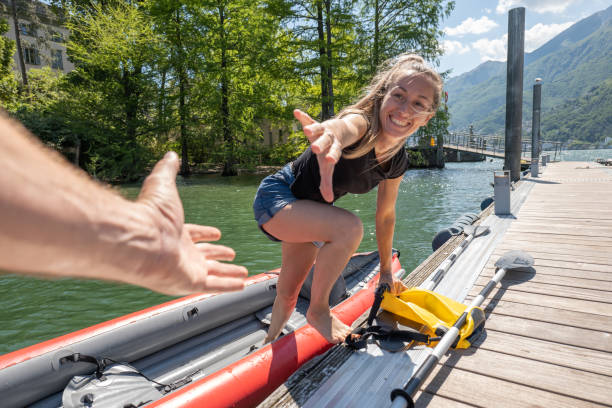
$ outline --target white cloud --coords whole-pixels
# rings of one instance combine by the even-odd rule
[[[470,51],[470,46],[468,45],[463,45],[461,42],[457,41],[448,40],[444,40],[443,42],[443,46],[446,55],[459,54],[459,55],[464,54]]]
[[[488,8],[485,8],[483,11],[488,14],[491,14],[492,10]]]
[[[504,34],[501,38],[489,40],[490,39],[481,39],[476,41],[471,44],[473,49],[479,52],[482,61],[491,60],[501,61],[505,61],[507,57],[507,52],[506,48],[507,44],[507,34]]]
[[[560,13],[564,11],[572,4],[580,2],[580,0],[498,0],[498,4],[495,11],[499,14],[503,14],[512,8],[522,6],[528,10],[538,13]]]
[[[530,29],[525,31],[525,51],[530,52],[536,49],[561,32],[571,26],[575,22],[566,22],[568,23],[546,25],[539,23],[535,25]]]
[[[498,26],[498,24],[487,17],[484,16],[477,20],[470,17],[462,22],[457,26],[453,28],[449,27],[444,29],[444,31],[447,35],[454,36],[462,36],[465,34],[481,34],[489,31],[494,28]]]

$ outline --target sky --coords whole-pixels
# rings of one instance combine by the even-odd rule
[[[507,51],[508,10],[517,7],[525,7],[525,52],[531,52],[576,22],[612,5],[612,0],[456,0],[454,9],[450,17],[445,20],[441,27],[445,33],[442,39],[445,53],[440,59],[440,71],[452,70],[450,76],[453,77],[472,70],[483,62],[489,60],[506,61]]]

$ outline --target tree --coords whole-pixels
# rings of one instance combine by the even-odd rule
[[[66,27],[72,32],[67,46],[68,54],[75,64],[75,69],[68,77],[73,87],[79,90],[73,102],[82,111],[81,115],[95,121],[98,129],[105,129],[105,137],[94,141],[94,145],[106,152],[108,162],[98,159],[101,167],[98,171],[110,178],[130,179],[136,177],[147,163],[148,159],[146,152],[147,139],[152,136],[151,116],[154,98],[153,72],[151,62],[156,54],[159,41],[152,29],[152,25],[148,17],[139,6],[117,2],[116,6],[94,4],[86,8],[72,8]]]
[[[27,89],[28,83],[27,79],[27,75],[23,53],[23,49],[21,41],[21,33],[19,25],[18,15],[19,15],[18,11],[17,0],[11,0],[11,10],[14,26],[18,55],[18,59],[20,66],[21,73],[22,79],[22,84],[25,89]]]
[[[294,70],[303,80],[307,84],[313,85],[319,83],[319,91],[313,96],[320,104],[320,119],[325,120],[335,115],[335,106],[338,101],[338,94],[335,90],[339,79],[343,81],[348,78],[337,77],[343,67],[351,63],[347,59],[352,43],[355,21],[352,11],[353,2],[346,0],[335,1],[327,0],[300,0],[285,2],[279,15],[282,20],[284,29],[288,32],[297,51],[295,58],[295,66]],[[339,100],[344,100],[342,94]]]
[[[15,77],[12,71],[13,57],[15,50],[15,42],[4,36],[5,33],[9,31],[9,26],[6,20],[0,19],[0,104],[5,107],[9,107],[16,101],[16,84]]]
[[[365,37],[366,42],[370,44],[371,54],[369,60],[370,73],[374,73],[378,67],[383,61],[396,55],[410,51],[418,53],[426,59],[436,61],[437,57],[443,53],[439,40],[442,34],[439,27],[443,19],[449,16],[454,8],[454,1],[442,0],[422,0],[409,2],[402,0],[364,0],[361,12],[360,36]]]

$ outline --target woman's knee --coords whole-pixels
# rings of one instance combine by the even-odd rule
[[[348,239],[353,242],[360,242],[363,237],[363,224],[360,218],[354,214],[348,213],[339,220],[339,225],[337,225],[335,229],[337,237],[342,240]]]

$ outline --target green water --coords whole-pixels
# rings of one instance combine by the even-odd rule
[[[0,275],[0,354],[5,353],[166,301],[172,298],[137,287],[102,282],[67,279],[46,280],[10,275]],[[448,163],[444,170],[412,170],[406,173],[400,188],[397,206],[397,218],[394,247],[401,251],[401,263],[405,269],[412,270],[431,253],[431,241],[436,232],[452,224],[455,219],[467,212],[479,212],[481,200],[492,194],[492,171],[502,169],[503,161],[497,160],[474,163]],[[280,266],[280,245],[267,239],[258,229],[252,217],[251,203],[262,176],[244,176],[224,178],[215,175],[178,179],[180,195],[184,203],[186,222],[217,226],[223,233],[220,243],[233,247],[237,254],[235,262],[246,266],[252,275]],[[337,204],[360,215],[364,224],[365,231],[360,250],[376,250],[374,222],[376,192],[343,197]],[[137,195],[139,186],[124,186],[123,191],[129,198]],[[609,150],[595,157],[612,157]]]

